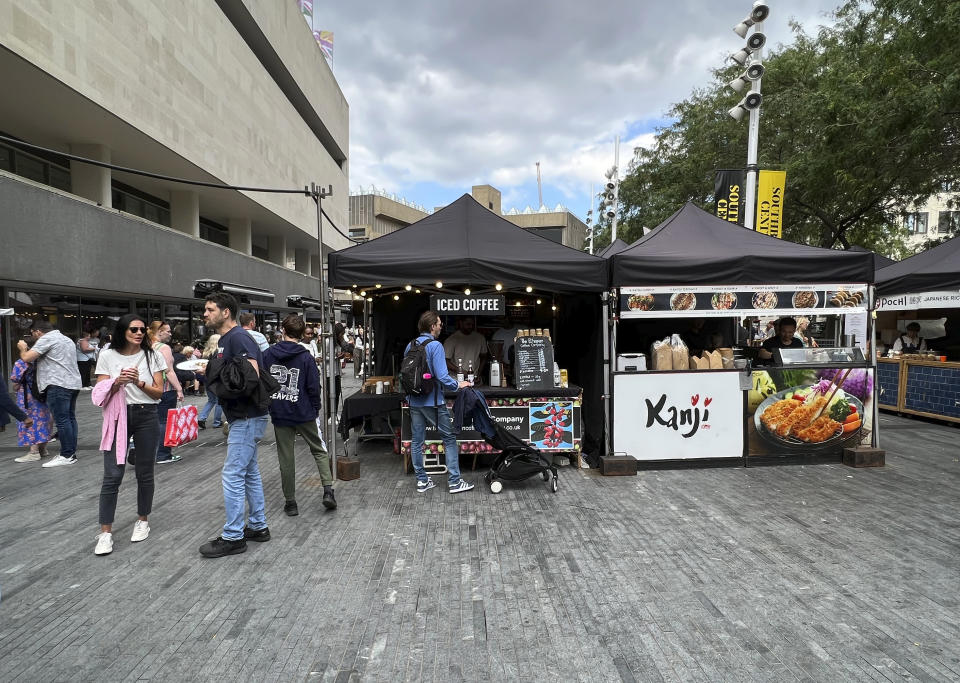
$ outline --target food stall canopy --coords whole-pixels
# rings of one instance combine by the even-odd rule
[[[688,202],[670,217],[624,251],[611,257],[612,286],[643,286],[738,284],[781,284],[823,282],[854,283],[872,283],[874,276],[873,254],[827,249],[802,245],[762,234],[716,217]]]
[[[873,254],[875,271],[887,266],[897,263],[897,261],[867,249],[864,247],[857,245],[851,245],[848,250],[853,252],[864,253],[864,252]]]
[[[876,274],[877,293],[881,295],[889,295],[938,290],[947,290],[960,288],[960,237],[955,237],[942,244],[896,263],[880,269]]]
[[[515,225],[484,207],[469,195],[465,194],[452,204],[417,222],[371,241],[331,253],[328,258],[330,282],[333,287],[348,288],[355,284],[393,286],[428,284],[436,280],[479,287],[502,283],[506,288],[532,286],[540,290],[556,292],[601,292],[608,287],[607,262],[602,258],[561,245]]]
[[[604,248],[596,255],[602,258],[608,258],[627,249],[630,245],[619,238]]]

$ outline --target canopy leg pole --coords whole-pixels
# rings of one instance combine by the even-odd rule
[[[867,332],[868,338],[864,347],[868,349],[871,356],[870,361],[870,371],[873,375],[872,417],[873,427],[871,433],[871,446],[879,449],[879,412],[877,382],[877,359],[875,293],[874,285],[868,285],[867,299],[868,303],[868,319]]]
[[[603,403],[605,432],[604,437],[604,455],[609,455],[613,453],[611,446],[612,442],[611,429],[610,398],[611,374],[611,367],[610,363],[611,347],[610,324],[611,324],[609,298],[609,292],[604,292],[602,296],[603,306],[603,311],[601,323],[602,327],[603,353]]]

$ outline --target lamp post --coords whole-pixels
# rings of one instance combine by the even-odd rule
[[[310,194],[317,206],[318,275],[321,291],[321,347],[323,351],[323,361],[320,368],[321,382],[324,389],[324,404],[326,412],[326,439],[329,444],[332,474],[336,478],[336,405],[334,357],[333,352],[335,341],[332,328],[328,330],[328,309],[332,325],[332,306],[324,272],[322,252],[323,247],[322,234],[322,199],[332,196],[333,192],[332,184],[325,189],[311,182]]]
[[[769,7],[764,0],[756,0],[753,4],[750,14],[733,29],[741,38],[745,37],[751,26],[754,30],[747,39],[746,46],[731,56],[732,60],[746,68],[745,72],[729,83],[730,87],[739,93],[749,84],[751,90],[727,113],[736,120],[742,120],[745,113],[749,113],[748,140],[744,221],[744,226],[750,229],[755,229],[756,187],[760,107],[762,103],[761,82],[764,71],[762,63],[762,50],[767,38],[763,31],[763,22],[769,15]]]

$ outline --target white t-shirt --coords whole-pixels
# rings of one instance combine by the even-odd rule
[[[151,350],[150,367],[148,368],[146,356],[142,350],[131,356],[123,355],[111,348],[102,350],[99,356],[95,371],[95,375],[106,375],[113,379],[119,376],[124,368],[137,367],[139,374],[139,379],[149,385],[153,385],[153,372],[162,371],[165,366],[164,359],[157,353]],[[153,399],[132,382],[124,386],[127,404],[159,404],[159,399]]]

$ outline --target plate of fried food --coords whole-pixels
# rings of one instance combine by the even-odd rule
[[[771,291],[759,291],[754,293],[752,300],[753,309],[772,309],[777,307],[779,301],[776,293]]]
[[[652,294],[635,294],[628,297],[628,306],[629,310],[649,311],[654,309],[655,299]]]
[[[670,305],[671,309],[676,311],[693,310],[697,308],[696,294],[689,292],[679,292],[672,295],[670,299]]]
[[[854,443],[858,440],[862,429],[863,403],[851,394],[841,393],[841,398],[835,401],[827,394],[811,390],[810,386],[796,386],[778,392],[766,398],[757,408],[754,414],[754,424],[758,433],[773,446],[780,449],[795,451],[819,451]]]
[[[735,308],[737,303],[737,297],[736,293],[730,292],[718,292],[712,295],[711,304],[713,309],[718,310],[729,310]]]
[[[802,309],[809,308],[815,308],[819,302],[819,293],[813,290],[802,290],[795,293],[792,298],[793,307]]]

